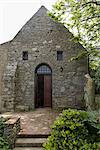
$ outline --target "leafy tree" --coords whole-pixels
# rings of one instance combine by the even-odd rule
[[[100,91],[100,85],[98,81],[97,75],[100,74],[100,47],[99,43],[100,39],[100,1],[92,0],[58,0],[55,4],[54,6],[53,4],[52,12],[49,12],[49,15],[54,19],[57,21],[62,23],[73,33],[75,38],[74,37],[75,42],[79,42],[86,48],[87,52],[85,51],[80,54],[79,53],[77,57],[71,58],[71,60],[75,59],[79,59],[84,56],[88,55],[89,59],[90,73],[91,71],[95,73],[93,74],[92,72],[96,85],[96,92]]]
[[[88,55],[90,56],[90,67],[94,69],[96,69],[100,64],[100,50],[96,48],[98,46],[100,39],[99,32],[100,34],[100,1],[92,0],[58,0],[53,7],[52,12],[49,13],[50,16],[54,19],[58,21],[63,23],[74,35],[75,37],[75,41],[80,42],[87,50],[87,54],[85,51],[85,55]],[[84,53],[83,52],[82,55],[78,55],[83,57]]]

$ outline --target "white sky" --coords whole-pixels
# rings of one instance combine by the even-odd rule
[[[13,39],[13,38],[21,28],[34,14],[41,6],[42,5],[44,5],[47,9],[51,10],[52,6],[57,0],[0,0],[0,44],[10,40]]]

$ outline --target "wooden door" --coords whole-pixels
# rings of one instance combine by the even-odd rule
[[[52,87],[51,80],[51,75],[44,75],[44,107],[51,107],[52,103],[51,105],[52,98],[51,100],[52,96],[52,89],[51,85]]]
[[[38,107],[43,107],[44,105],[44,76],[43,75],[39,75],[38,78]]]
[[[52,86],[51,79],[51,75],[37,75],[35,79],[35,106],[36,108],[43,107],[51,107],[52,105]]]
[[[38,76],[36,74],[35,79],[35,106],[37,109],[38,105]]]
[[[35,107],[43,107],[44,105],[44,76],[42,75],[38,75],[36,79],[37,80],[36,83],[35,89],[36,87],[35,92],[36,90],[35,96],[36,94],[35,99]]]

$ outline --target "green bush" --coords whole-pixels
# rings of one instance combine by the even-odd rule
[[[94,80],[95,86],[95,92],[96,94],[100,94],[100,65],[94,69],[92,69],[90,70],[90,74],[93,80]]]
[[[68,109],[66,110],[64,110],[57,120],[55,122],[53,126],[52,125],[52,130],[51,135],[48,139],[47,143],[46,143],[43,145],[45,150],[96,150],[100,148],[98,147],[97,149],[97,144],[95,143],[99,141],[99,130],[97,126],[94,126],[95,121],[92,122],[91,120],[92,120],[88,114],[88,112],[76,110]],[[90,132],[93,131],[95,132]],[[98,145],[99,147],[99,144]]]
[[[2,118],[0,118],[0,150],[10,150],[10,147],[7,141],[5,136],[4,135],[4,134],[5,120]]]
[[[95,90],[96,94],[100,94],[100,65],[95,72],[94,79],[93,77],[95,84]]]

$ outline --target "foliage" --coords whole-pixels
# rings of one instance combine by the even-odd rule
[[[48,142],[44,144],[44,149],[47,150],[83,150],[95,150],[99,149],[99,144],[97,144],[99,140],[99,135],[100,125],[99,127],[96,121],[90,113],[83,111],[76,110],[70,109],[66,110],[64,110],[57,120],[55,122],[53,126],[52,125],[52,130],[51,135],[48,139]]]
[[[5,123],[4,124],[5,120],[2,118],[0,118],[0,150],[10,150],[9,145],[4,135],[4,131]]]
[[[100,93],[100,66],[99,66],[96,71],[94,76],[94,80],[95,84],[96,93]]]
[[[96,137],[94,136],[98,136],[97,133],[100,133],[100,119],[98,122],[98,120],[100,117],[100,111],[99,110],[97,111],[90,111],[86,112],[88,113],[88,120],[85,121],[84,124],[88,123],[87,124],[89,125],[85,126],[88,128],[89,133],[91,136],[91,138]],[[100,139],[99,138],[95,140],[99,141]],[[93,137],[92,137],[92,136],[93,136]]]
[[[58,0],[53,7],[52,12],[49,13],[50,16],[56,20],[60,22],[64,23],[74,35],[76,40],[84,45],[84,46],[88,51],[87,53],[91,55],[91,52],[93,56],[98,54],[100,51],[96,49],[94,49],[94,46],[98,46],[97,45],[100,40],[100,35],[99,37],[100,29],[100,17],[99,13],[100,9],[100,5],[99,3],[95,3],[90,0]]]
[[[93,80],[94,80],[95,86],[95,92],[96,94],[100,94],[100,64],[97,68],[96,66],[96,69],[90,69],[90,73]]]
[[[98,90],[99,88],[100,90],[100,86],[98,82],[97,75],[99,73],[97,68],[100,66],[100,49],[99,45],[100,39],[100,2],[97,0],[58,0],[53,7],[52,12],[49,12],[49,15],[54,19],[59,22],[63,23],[74,35],[74,40],[81,43],[86,49],[87,51],[82,52],[81,56],[80,54],[76,57],[72,58],[71,60],[81,58],[79,57],[85,56],[89,56],[89,66],[93,72],[94,71],[96,73],[95,82]]]

